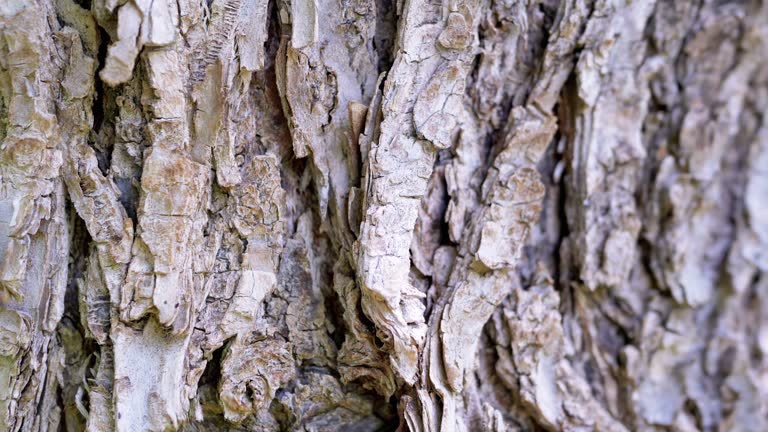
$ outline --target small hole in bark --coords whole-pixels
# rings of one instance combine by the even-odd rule
[[[200,388],[204,385],[209,385],[214,388],[218,388],[218,384],[221,376],[221,362],[223,354],[231,339],[228,339],[222,346],[215,350],[210,354],[210,358],[200,379]]]

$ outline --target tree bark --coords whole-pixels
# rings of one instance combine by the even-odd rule
[[[476,431],[768,431],[768,94],[768,3],[758,0],[450,0],[2,0],[0,10],[0,431]]]

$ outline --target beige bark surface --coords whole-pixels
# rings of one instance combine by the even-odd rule
[[[0,431],[400,431],[423,432],[522,431],[768,431],[768,3],[761,0],[81,0],[0,0]]]

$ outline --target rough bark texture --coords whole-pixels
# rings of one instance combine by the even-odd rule
[[[0,5],[0,431],[415,431],[768,431],[768,89],[768,3],[758,0],[181,0],[1,0]]]

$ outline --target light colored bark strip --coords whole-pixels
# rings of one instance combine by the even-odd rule
[[[0,33],[3,37],[0,47],[0,72],[3,84],[2,104],[6,109],[0,155],[0,328],[0,428],[8,431],[31,430],[39,420],[37,406],[51,406],[50,398],[55,396],[45,385],[55,386],[55,379],[49,372],[56,372],[57,350],[54,332],[63,312],[69,237],[64,210],[65,205],[63,183],[59,177],[62,160],[61,146],[55,118],[56,89],[52,85],[58,78],[61,66],[54,55],[56,49],[50,41],[54,34],[47,21],[52,11],[44,2],[13,2],[0,7]],[[55,427],[57,421],[45,425]]]
[[[391,359],[394,369],[409,384],[417,380],[418,352],[427,331],[420,294],[409,284],[408,275],[410,266],[409,249],[421,198],[425,193],[436,149],[450,147],[457,116],[461,113],[461,98],[473,48],[476,44],[476,30],[479,3],[471,1],[437,7],[426,2],[408,1],[404,3],[399,30],[400,37],[393,66],[385,81],[381,107],[382,118],[377,139],[371,146],[364,166],[366,195],[363,206],[363,221],[360,232],[357,268],[364,312],[376,324],[393,353]]]

